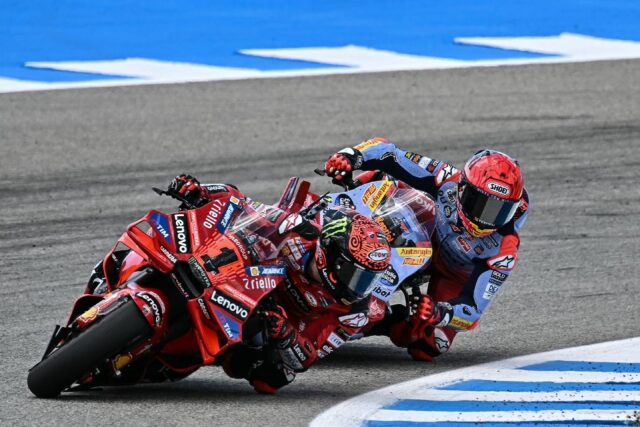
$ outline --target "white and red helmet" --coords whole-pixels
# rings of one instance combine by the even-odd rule
[[[520,204],[524,189],[520,166],[516,160],[501,152],[492,150],[483,150],[478,152],[467,161],[459,179],[457,206],[458,214],[466,230],[475,237],[485,236],[507,224],[514,216]]]

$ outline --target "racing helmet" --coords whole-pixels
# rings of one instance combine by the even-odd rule
[[[391,252],[389,243],[379,225],[365,216],[355,211],[337,208],[323,211],[323,225],[321,235],[318,240],[315,256],[316,264],[323,284],[337,300],[347,305],[367,297],[377,285],[389,265]]]
[[[466,163],[460,176],[458,186],[457,211],[464,227],[470,234],[476,237],[486,236],[511,221],[520,203],[524,187],[520,166],[516,160],[499,151],[484,149],[473,155]]]

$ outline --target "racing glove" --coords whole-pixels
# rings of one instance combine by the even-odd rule
[[[451,317],[450,314],[451,306],[446,303],[437,303],[428,295],[422,295],[418,294],[411,297],[411,306],[413,314],[411,315],[410,320],[412,335],[419,338],[424,334],[425,328],[435,326],[445,326]]]
[[[332,155],[325,163],[325,171],[328,176],[333,178],[332,181],[335,184],[339,184],[344,181],[351,181],[353,170],[358,169],[362,164],[363,157],[360,152],[352,148],[344,148],[337,153]]]
[[[278,343],[278,347],[283,348],[288,346],[294,334],[294,331],[288,319],[284,310],[281,306],[277,306],[273,309],[264,311],[262,314],[266,324],[266,330],[268,337],[272,339]]]
[[[208,201],[207,196],[207,190],[201,186],[198,180],[190,175],[182,174],[175,177],[168,186],[168,192],[177,194],[185,199],[191,204],[197,206],[202,206]]]

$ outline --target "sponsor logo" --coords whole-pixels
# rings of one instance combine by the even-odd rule
[[[371,139],[366,141],[365,141],[355,146],[355,149],[361,152],[378,145],[384,142],[383,140],[377,139]]]
[[[331,221],[324,225],[322,229],[322,238],[326,239],[336,235],[346,233],[348,221],[347,217],[342,217]],[[288,244],[289,244],[292,241],[289,241]]]
[[[190,229],[191,235],[193,239],[193,244],[196,248],[200,246],[201,245],[198,227],[197,226],[197,218],[196,213],[194,210],[190,210],[189,212],[188,210],[190,222]]]
[[[205,303],[203,299],[202,298],[198,298],[197,301],[200,308],[204,316],[209,320],[211,320],[211,317],[209,313]]]
[[[384,153],[381,157],[380,155],[380,160],[384,160],[388,158],[390,158],[395,162],[397,162],[397,157],[396,159],[395,153],[390,152],[386,152],[388,153]]]
[[[176,263],[177,262],[177,258],[167,249],[164,246],[160,245],[160,249],[161,251],[172,263]]]
[[[489,266],[495,269],[502,270],[510,270],[514,268],[516,259],[514,255],[506,255],[492,258],[487,261]]]
[[[167,216],[159,213],[154,213],[150,218],[155,228],[162,236],[167,242],[172,243],[170,235],[168,231],[169,227]]]
[[[220,217],[222,209],[225,205],[219,200],[214,200],[207,214],[203,223],[203,226],[208,229],[212,229],[215,225]]]
[[[189,235],[187,231],[188,226],[188,222],[185,213],[177,213],[173,215],[173,223],[174,237],[176,241],[176,248],[179,253],[184,254],[191,252],[191,245]]]
[[[385,248],[381,248],[370,252],[367,257],[372,261],[377,262],[382,261],[388,258],[389,254],[389,250]]]
[[[298,344],[296,344],[292,347],[298,359],[303,363],[307,360],[308,357],[307,356],[302,349]]]
[[[170,276],[172,279],[175,285],[178,289],[183,295],[184,297],[188,299],[192,297],[192,295],[186,291],[184,285],[178,278],[175,274],[171,274]]]
[[[251,266],[246,268],[247,274],[253,277],[260,276],[271,276],[284,277],[286,274],[286,267],[282,266]]]
[[[282,221],[278,228],[278,232],[281,236],[303,223],[303,218],[298,214],[291,214]]]
[[[435,160],[430,160],[430,162],[426,165],[426,169],[429,173],[433,173],[436,169],[440,163],[440,161],[433,159]]]
[[[366,204],[374,193],[377,187],[375,184],[370,184],[370,185],[364,192],[362,198],[362,202]]]
[[[227,206],[225,211],[218,223],[217,228],[220,233],[224,233],[228,227],[237,209],[237,205],[233,203],[229,203]]]
[[[211,282],[210,282],[205,270],[204,270],[195,257],[191,257],[188,261],[191,270],[197,277],[202,283],[206,288],[211,287]]]
[[[310,292],[309,293],[308,291],[304,293],[305,298],[311,307],[316,307],[318,306],[318,302],[314,295]]]
[[[423,257],[419,258],[407,258],[403,259],[403,264],[406,265],[410,265],[417,266],[424,265],[426,262],[427,258],[421,258]]]
[[[438,349],[441,353],[443,353],[449,350],[450,346],[450,342],[448,338],[444,332],[438,329],[435,329],[434,333],[435,337],[435,342]]]
[[[300,370],[304,368],[300,361],[296,356],[291,348],[287,348],[287,349],[280,351],[280,355],[285,365],[291,369],[296,370]]]
[[[424,157],[420,155],[415,153],[410,152],[406,152],[404,156],[412,162],[416,164],[420,164],[420,160]]]
[[[432,254],[432,248],[421,248],[415,247],[413,248],[397,248],[397,252],[399,256],[406,257],[430,257]]]
[[[393,267],[389,266],[385,272],[382,278],[382,279],[395,286],[398,282],[398,276]]]
[[[339,322],[344,325],[354,328],[361,328],[368,324],[369,320],[367,315],[363,313],[354,313],[356,314],[351,314],[343,316],[338,317]]]
[[[98,312],[98,308],[95,306],[93,306],[78,317],[82,320],[82,321],[87,322],[97,317]]]
[[[503,196],[508,196],[511,192],[509,187],[505,185],[494,182],[489,181],[487,184],[487,190],[495,194],[497,194]]]
[[[458,236],[456,240],[457,240],[460,245],[465,252],[469,252],[471,249],[471,247],[467,241],[462,236]]]
[[[318,350],[318,356],[319,358],[323,358],[327,356],[333,352],[335,350],[331,346],[324,344],[321,349]]]
[[[310,310],[308,306],[300,293],[296,287],[288,281],[287,280],[285,287],[294,300],[303,311],[307,312],[311,311]]]
[[[446,205],[444,208],[444,211],[446,218],[450,218],[452,213],[452,208],[450,206]]]
[[[135,295],[144,300],[151,309],[153,313],[155,326],[158,326],[162,320],[162,316],[160,308],[158,304],[154,298],[145,293],[138,293]]]
[[[473,322],[466,320],[456,316],[454,316],[448,324],[447,326],[448,326],[459,329],[469,329],[473,324]]]
[[[249,259],[245,246],[237,237],[237,236],[232,233],[228,233],[227,237],[232,241],[239,251],[241,255],[241,256],[244,260],[248,260]]]
[[[506,280],[507,276],[508,278],[507,274],[497,271],[492,271],[491,278],[501,282],[505,280]]]
[[[272,289],[276,288],[277,284],[276,278],[268,277],[252,277],[250,278],[243,278],[244,284],[245,289],[249,290],[268,289]]]
[[[443,182],[452,177],[456,170],[453,166],[450,165],[445,163],[439,173],[437,174],[436,179],[436,185],[440,186]]]
[[[502,285],[491,283],[492,282],[488,283],[485,289],[483,296],[483,298],[487,300],[491,300],[497,293],[500,289]]]
[[[243,320],[247,319],[249,315],[249,308],[225,294],[224,294],[216,289],[214,289],[211,295],[210,299],[213,303],[226,310],[233,315]]]
[[[339,347],[345,343],[345,340],[344,340],[336,334],[337,333],[332,332],[327,339],[327,342],[335,349],[339,348]]]
[[[383,199],[390,187],[393,185],[391,181],[383,181],[379,188],[368,203],[368,207],[373,211],[377,208]]]
[[[344,195],[339,195],[336,199],[336,204],[345,208],[350,209],[355,209],[355,205],[352,199],[348,196],[343,194]]]
[[[228,192],[228,188],[223,184],[210,184],[202,186],[211,193]]]
[[[379,285],[377,286],[376,286],[372,292],[376,297],[384,301],[386,301],[391,295],[391,290],[388,289]]]

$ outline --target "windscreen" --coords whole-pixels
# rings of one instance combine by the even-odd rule
[[[435,227],[435,201],[425,193],[411,188],[398,188],[392,197],[388,197],[373,213],[373,219],[380,225],[392,247],[414,246],[419,242],[430,241],[430,237]]]

